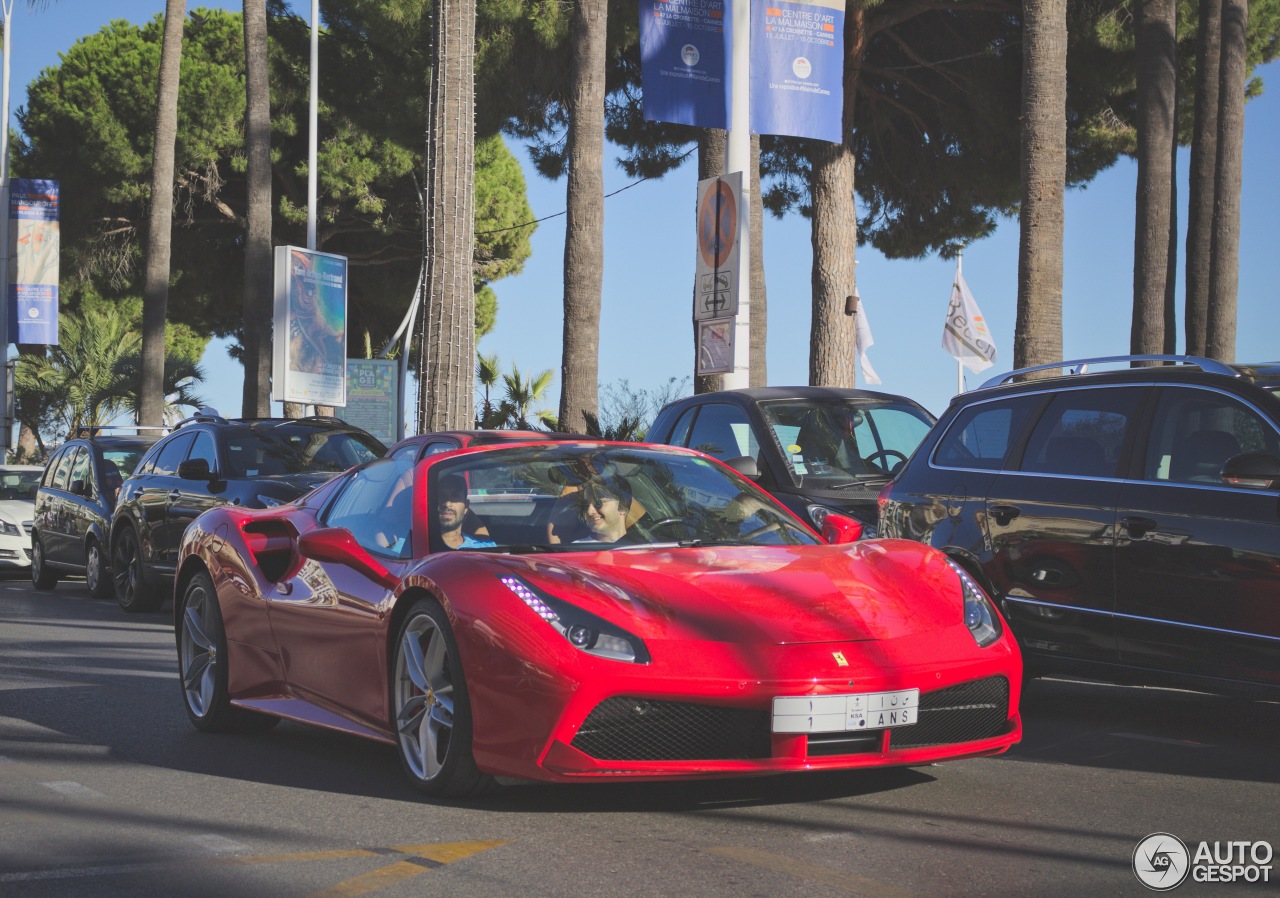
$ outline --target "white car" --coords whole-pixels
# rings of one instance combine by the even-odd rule
[[[20,465],[0,465],[0,571],[18,569],[29,569],[31,562],[31,532],[34,510],[34,500],[44,470],[42,466]]]

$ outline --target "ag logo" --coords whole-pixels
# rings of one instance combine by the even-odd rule
[[[1186,845],[1177,837],[1167,833],[1153,833],[1140,841],[1134,850],[1132,864],[1135,875],[1144,886],[1155,891],[1166,891],[1174,889],[1186,879],[1190,865],[1190,856]]]
[[[840,667],[848,667],[848,662],[843,653],[839,651],[834,651],[832,655],[836,663]]]

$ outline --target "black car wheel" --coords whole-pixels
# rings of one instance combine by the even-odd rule
[[[428,794],[441,797],[462,797],[492,790],[494,779],[478,771],[471,753],[471,726],[469,702],[453,634],[443,609],[433,600],[421,599],[413,606],[400,629],[395,654],[390,697],[402,765],[416,787]]]
[[[31,573],[34,588],[43,591],[48,591],[54,589],[60,579],[58,573],[49,568],[45,560],[43,546],[38,536],[33,536]]]
[[[139,539],[133,527],[126,525],[119,530],[112,543],[112,568],[116,600],[122,609],[129,612],[140,612],[157,610],[163,603],[163,595],[148,587],[145,577],[144,563]]]
[[[185,708],[192,723],[197,729],[206,732],[237,732],[269,729],[279,722],[278,718],[234,707],[231,703],[228,686],[228,663],[227,642],[216,592],[208,575],[202,572],[192,578],[184,593],[178,623],[179,673]]]
[[[114,585],[106,569],[105,556],[100,543],[95,539],[91,538],[86,549],[86,580],[90,594],[96,599],[104,599],[111,598],[114,593]]]

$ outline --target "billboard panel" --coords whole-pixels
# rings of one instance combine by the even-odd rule
[[[729,120],[728,37],[727,24],[728,4],[723,0],[640,0],[640,39],[644,119],[650,121],[663,121],[710,128],[727,129]]]
[[[756,133],[808,137],[837,143],[842,141],[844,0],[751,0],[750,129]]]
[[[58,311],[60,232],[59,219],[59,183],[51,180],[13,179],[10,184],[9,201],[9,282],[7,286],[9,339],[15,343],[56,345],[58,341]]]
[[[398,441],[399,421],[403,414],[399,388],[400,384],[398,361],[393,359],[347,359],[347,388],[346,405],[338,417],[369,432],[389,447]]]
[[[347,257],[281,245],[275,249],[275,276],[272,398],[278,401],[343,407],[346,403],[347,343],[346,319],[347,283]]]

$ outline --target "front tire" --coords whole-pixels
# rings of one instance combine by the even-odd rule
[[[471,717],[469,701],[456,645],[447,616],[439,604],[431,599],[420,599],[414,604],[400,628],[396,644],[390,697],[402,765],[416,788],[435,797],[464,797],[493,790],[495,781],[477,769],[471,751]]]
[[[216,591],[208,575],[202,572],[192,577],[182,597],[182,608],[178,620],[178,642],[180,685],[187,714],[195,728],[204,732],[231,732],[268,729],[278,723],[278,718],[232,707],[229,694],[227,642]]]
[[[127,612],[141,612],[157,610],[163,603],[163,596],[147,585],[140,542],[135,529],[127,524],[117,534],[112,545],[112,564],[114,591],[118,605]]]
[[[86,551],[86,578],[87,586],[92,597],[96,599],[108,599],[114,595],[114,584],[106,569],[105,556],[101,544],[95,539],[90,539]]]
[[[43,546],[38,536],[33,536],[31,573],[34,589],[41,591],[49,591],[55,588],[60,578],[58,574],[48,566],[45,559]]]

